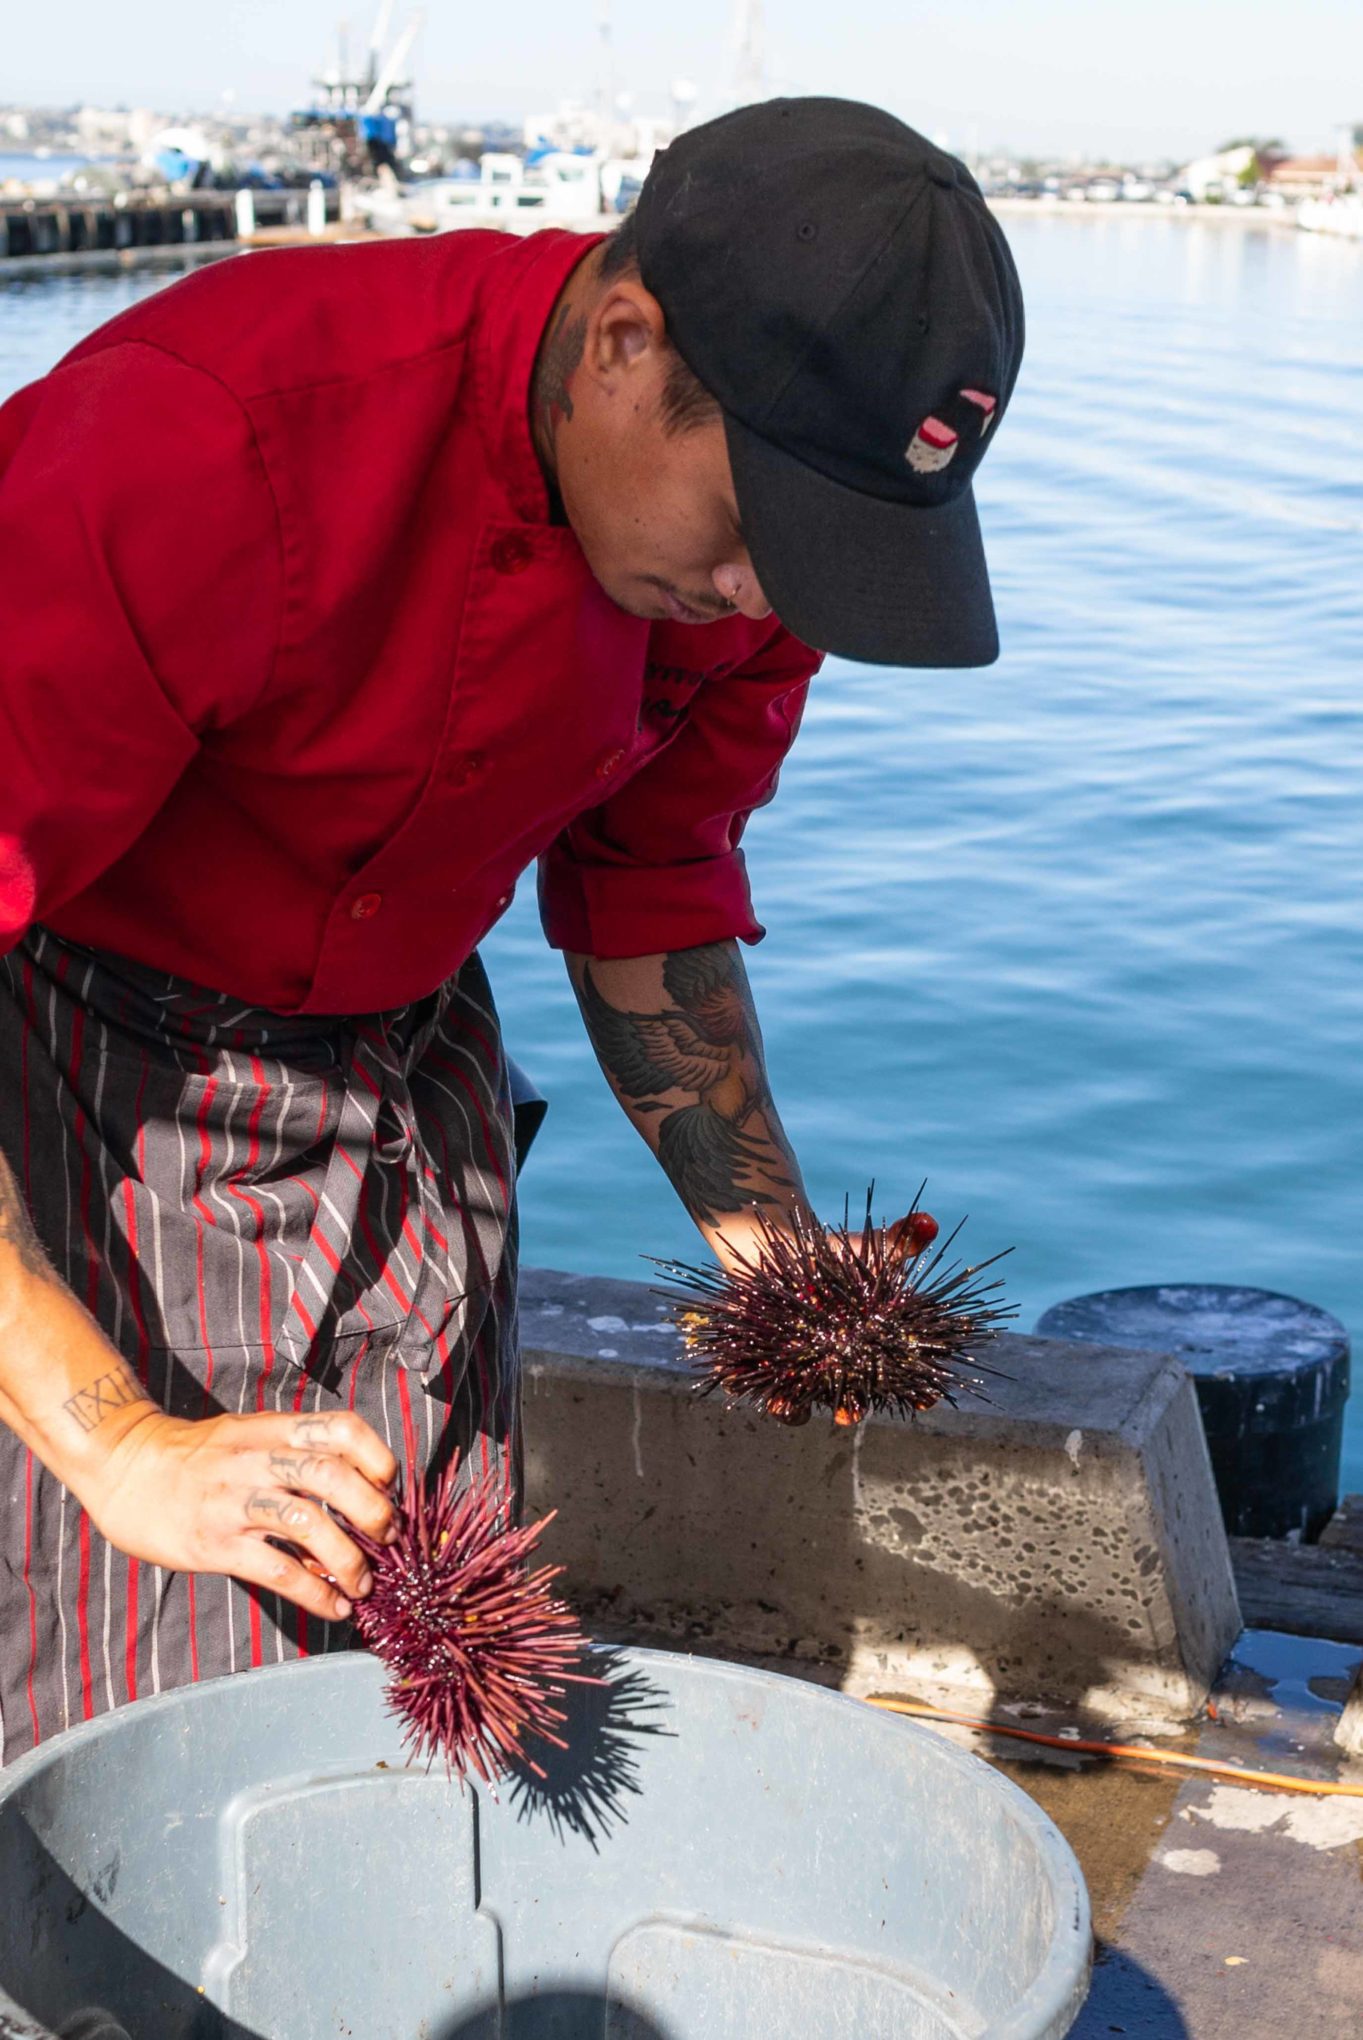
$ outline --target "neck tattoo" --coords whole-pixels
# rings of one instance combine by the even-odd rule
[[[559,306],[541,343],[532,383],[531,408],[532,435],[556,514],[562,510],[557,485],[556,438],[560,424],[574,415],[570,380],[583,359],[588,315],[568,300]]]

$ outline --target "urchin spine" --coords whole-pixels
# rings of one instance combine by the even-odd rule
[[[977,1354],[1015,1310],[997,1301],[1002,1281],[979,1279],[1002,1255],[970,1267],[946,1260],[960,1226],[930,1254],[937,1224],[915,1206],[908,1218],[888,1227],[872,1224],[872,1185],[859,1237],[851,1234],[846,1207],[842,1224],[831,1229],[799,1211],[778,1223],[756,1210],[756,1244],[732,1272],[673,1262],[658,1263],[685,1294],[672,1298],[675,1320],[698,1367],[698,1388],[793,1424],[806,1423],[817,1408],[830,1412],[838,1425],[854,1426],[876,1410],[910,1417],[940,1401],[983,1392],[982,1376],[992,1372]]]
[[[414,1757],[439,1758],[462,1777],[471,1769],[487,1783],[516,1762],[544,1775],[526,1749],[527,1738],[562,1746],[564,1682],[598,1683],[575,1669],[587,1646],[574,1614],[552,1591],[561,1566],[528,1567],[526,1562],[553,1516],[519,1528],[510,1527],[506,1489],[493,1473],[475,1477],[460,1488],[457,1459],[429,1486],[421,1475],[409,1480],[397,1505],[398,1539],[384,1546],[349,1526],[372,1566],[373,1588],[355,1610],[356,1631],[389,1670],[388,1702],[404,1723],[404,1738]]]

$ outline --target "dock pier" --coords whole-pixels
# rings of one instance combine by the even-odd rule
[[[204,190],[157,199],[121,192],[100,197],[76,196],[0,199],[0,277],[92,266],[129,266],[169,259],[211,259],[241,246],[239,197],[249,197],[253,226],[265,236],[281,231],[306,236],[324,207],[323,232],[341,223],[340,191],[319,187],[294,189]]]

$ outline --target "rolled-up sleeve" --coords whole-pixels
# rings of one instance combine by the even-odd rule
[[[208,374],[143,343],[121,343],[74,359],[11,399],[0,412],[0,954],[14,946],[30,924],[74,897],[117,860],[155,816],[210,729],[241,711],[269,676],[279,624],[280,550],[273,500],[248,420],[235,398]]]
[[[799,728],[810,680],[822,657],[779,626],[759,651],[735,671],[703,681],[676,736],[608,800],[571,823],[539,861],[540,911],[546,936],[554,947],[606,958],[665,952],[734,937],[753,944],[766,932],[754,914],[740,839],[751,812],[774,797],[783,761]]]

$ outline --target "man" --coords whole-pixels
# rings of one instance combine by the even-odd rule
[[[121,315],[0,412],[0,760],[0,1491],[9,1499],[0,1587],[2,1755],[154,1688],[349,1641],[345,1619],[370,1580],[340,1517],[384,1537],[398,1468],[465,1458],[518,1482],[514,1212],[506,1066],[477,946],[538,856],[543,911],[611,1083],[717,1254],[741,1252],[753,1219],[805,1207],[800,1173],[772,1099],[737,941],[758,940],[738,842],[748,813],[771,796],[821,651],[932,667],[987,662],[997,643],[969,479],[1010,397],[1022,344],[1021,298],[1004,242],[965,171],[887,114],[848,102],[804,99],[747,108],[685,135],[660,158],[621,236],[482,234],[260,257],[200,273]]]

